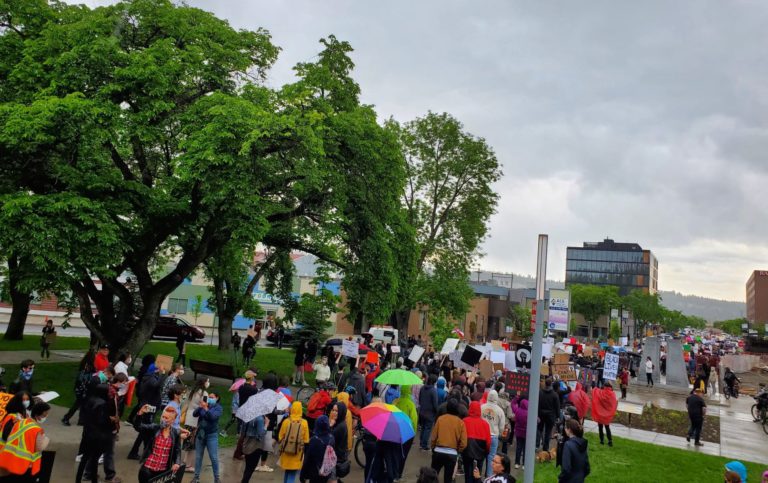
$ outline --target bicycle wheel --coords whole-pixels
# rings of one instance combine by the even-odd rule
[[[760,410],[759,412],[758,406],[757,404],[753,404],[751,408],[751,413],[754,421],[760,421],[761,419]]]
[[[357,463],[361,468],[365,468],[365,454],[363,450],[363,442],[361,438],[356,441],[354,448],[354,453],[355,459]]]
[[[301,388],[297,391],[296,400],[300,401],[305,407],[307,405],[311,397],[314,393],[316,389],[306,386]]]

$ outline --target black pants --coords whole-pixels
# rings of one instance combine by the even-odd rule
[[[482,476],[484,474],[482,470],[485,458],[478,460],[473,459],[469,457],[462,455],[462,462],[464,471],[465,479],[465,483],[478,483],[482,481]],[[475,464],[480,472],[481,478],[479,479],[474,478],[474,472]]]
[[[153,478],[165,472],[166,471],[154,471],[150,470],[144,466],[142,466],[138,474],[139,483],[147,483]]]
[[[412,445],[415,438],[411,438],[411,439],[402,445],[402,451],[396,453],[396,455],[398,466],[396,473],[396,479],[402,478],[406,461]]]
[[[439,475],[441,469],[445,470],[444,471],[443,479],[444,483],[452,483],[454,471],[456,467],[457,459],[457,455],[452,455],[433,451],[431,466]]]
[[[703,418],[690,418],[691,424],[688,433],[688,437],[693,438],[696,443],[700,443],[700,439],[703,425]]]
[[[79,410],[84,400],[83,398],[77,398],[74,403],[73,405],[64,416],[62,420],[69,422],[69,421],[74,414]]]
[[[50,358],[49,344],[45,344],[41,346],[41,359],[44,358]]]
[[[104,466],[106,479],[111,480],[115,475],[113,456],[110,458],[111,462],[111,474],[108,467],[107,453],[113,454],[114,446],[114,438],[110,435],[87,435],[83,434],[83,441],[80,445],[84,447],[81,460],[78,466],[75,483],[80,483],[84,476],[86,481],[90,481],[94,483],[98,483],[98,462],[100,457],[104,454]]]
[[[139,433],[136,438],[132,447],[129,453],[129,456],[139,456],[139,449],[143,442],[145,448],[151,445],[151,441],[147,440],[152,437],[151,434],[148,438]],[[148,424],[152,422],[154,418],[154,413],[146,413],[138,417],[140,421],[139,422],[144,424]],[[141,403],[142,406],[145,403]]]
[[[647,381],[647,385],[654,386],[653,375],[652,373],[646,373]]]
[[[181,364],[186,365],[186,354],[184,353],[179,353],[177,357],[176,362],[180,362]]]
[[[543,418],[538,428],[540,436],[540,445],[536,445],[540,447],[545,451],[549,451],[549,447],[552,437],[552,433],[554,426],[555,421],[547,418]]]
[[[605,433],[610,444],[612,441],[612,437],[610,427],[610,425],[606,424],[607,425],[599,424],[598,423],[599,437],[602,444],[604,440],[604,437],[603,428],[605,428]]]
[[[621,397],[622,399],[626,399],[627,391],[627,387],[626,385],[622,385],[620,386],[621,392]]]
[[[256,468],[259,464],[263,450],[257,449],[252,454],[245,455],[245,465],[244,472],[242,478],[241,483],[249,483],[252,475]]]
[[[525,453],[526,437],[516,437],[515,459],[514,464],[525,464]]]

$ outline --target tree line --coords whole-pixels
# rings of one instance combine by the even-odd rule
[[[378,123],[374,107],[360,103],[361,88],[353,79],[352,45],[331,35],[323,39],[316,60],[295,65],[296,81],[274,89],[265,82],[280,52],[266,29],[238,30],[208,12],[166,0],[136,0],[93,9],[46,0],[0,2],[0,251],[3,298],[14,305],[5,339],[20,339],[34,293],[55,294],[68,311],[77,311],[98,342],[110,343],[115,349],[136,352],[152,334],[164,299],[187,278],[201,270],[211,282],[209,305],[219,318],[219,348],[228,348],[232,322],[238,313],[253,317],[261,310],[252,295],[257,283],[284,302],[288,319],[321,320],[338,301],[322,289],[315,295],[294,299],[292,251],[315,254],[322,265],[318,287],[333,276],[340,276],[347,300],[346,310],[358,331],[371,323],[393,322],[403,329],[409,308],[423,305],[439,317],[464,316],[472,293],[466,289],[467,272],[475,261],[497,198],[491,186],[503,175],[494,152],[483,138],[469,134],[453,115],[430,112],[411,121]],[[254,258],[258,247],[265,256]]]

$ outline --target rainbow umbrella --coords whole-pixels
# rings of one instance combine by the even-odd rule
[[[395,406],[388,404],[378,403],[372,403],[360,410],[360,414],[363,427],[373,434],[377,439],[401,444],[413,438],[415,435],[410,418],[403,412]]]

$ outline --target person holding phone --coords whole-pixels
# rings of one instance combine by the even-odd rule
[[[173,424],[177,415],[177,409],[172,406],[166,407],[161,416],[159,424],[153,423],[142,423],[142,416],[156,409],[146,403],[138,412],[134,423],[134,427],[148,443],[145,447],[144,453],[140,461],[141,465],[138,475],[138,483],[147,483],[153,478],[170,470],[175,473],[180,467],[181,461],[181,442],[189,436],[189,430],[175,428]]]
[[[511,461],[507,455],[502,453],[496,453],[493,458],[491,464],[492,474],[483,480],[481,481],[484,483],[515,483],[516,479],[512,476],[510,474]],[[473,473],[474,478],[480,481],[481,475],[479,468],[475,467]]]
[[[194,410],[194,416],[198,418],[198,428],[196,436],[195,451],[195,469],[193,483],[199,483],[199,479],[202,468],[204,452],[207,448],[213,471],[215,483],[220,483],[219,463],[218,454],[218,422],[224,410],[219,402],[218,395],[211,391],[206,397],[204,396],[200,403],[198,408]]]

